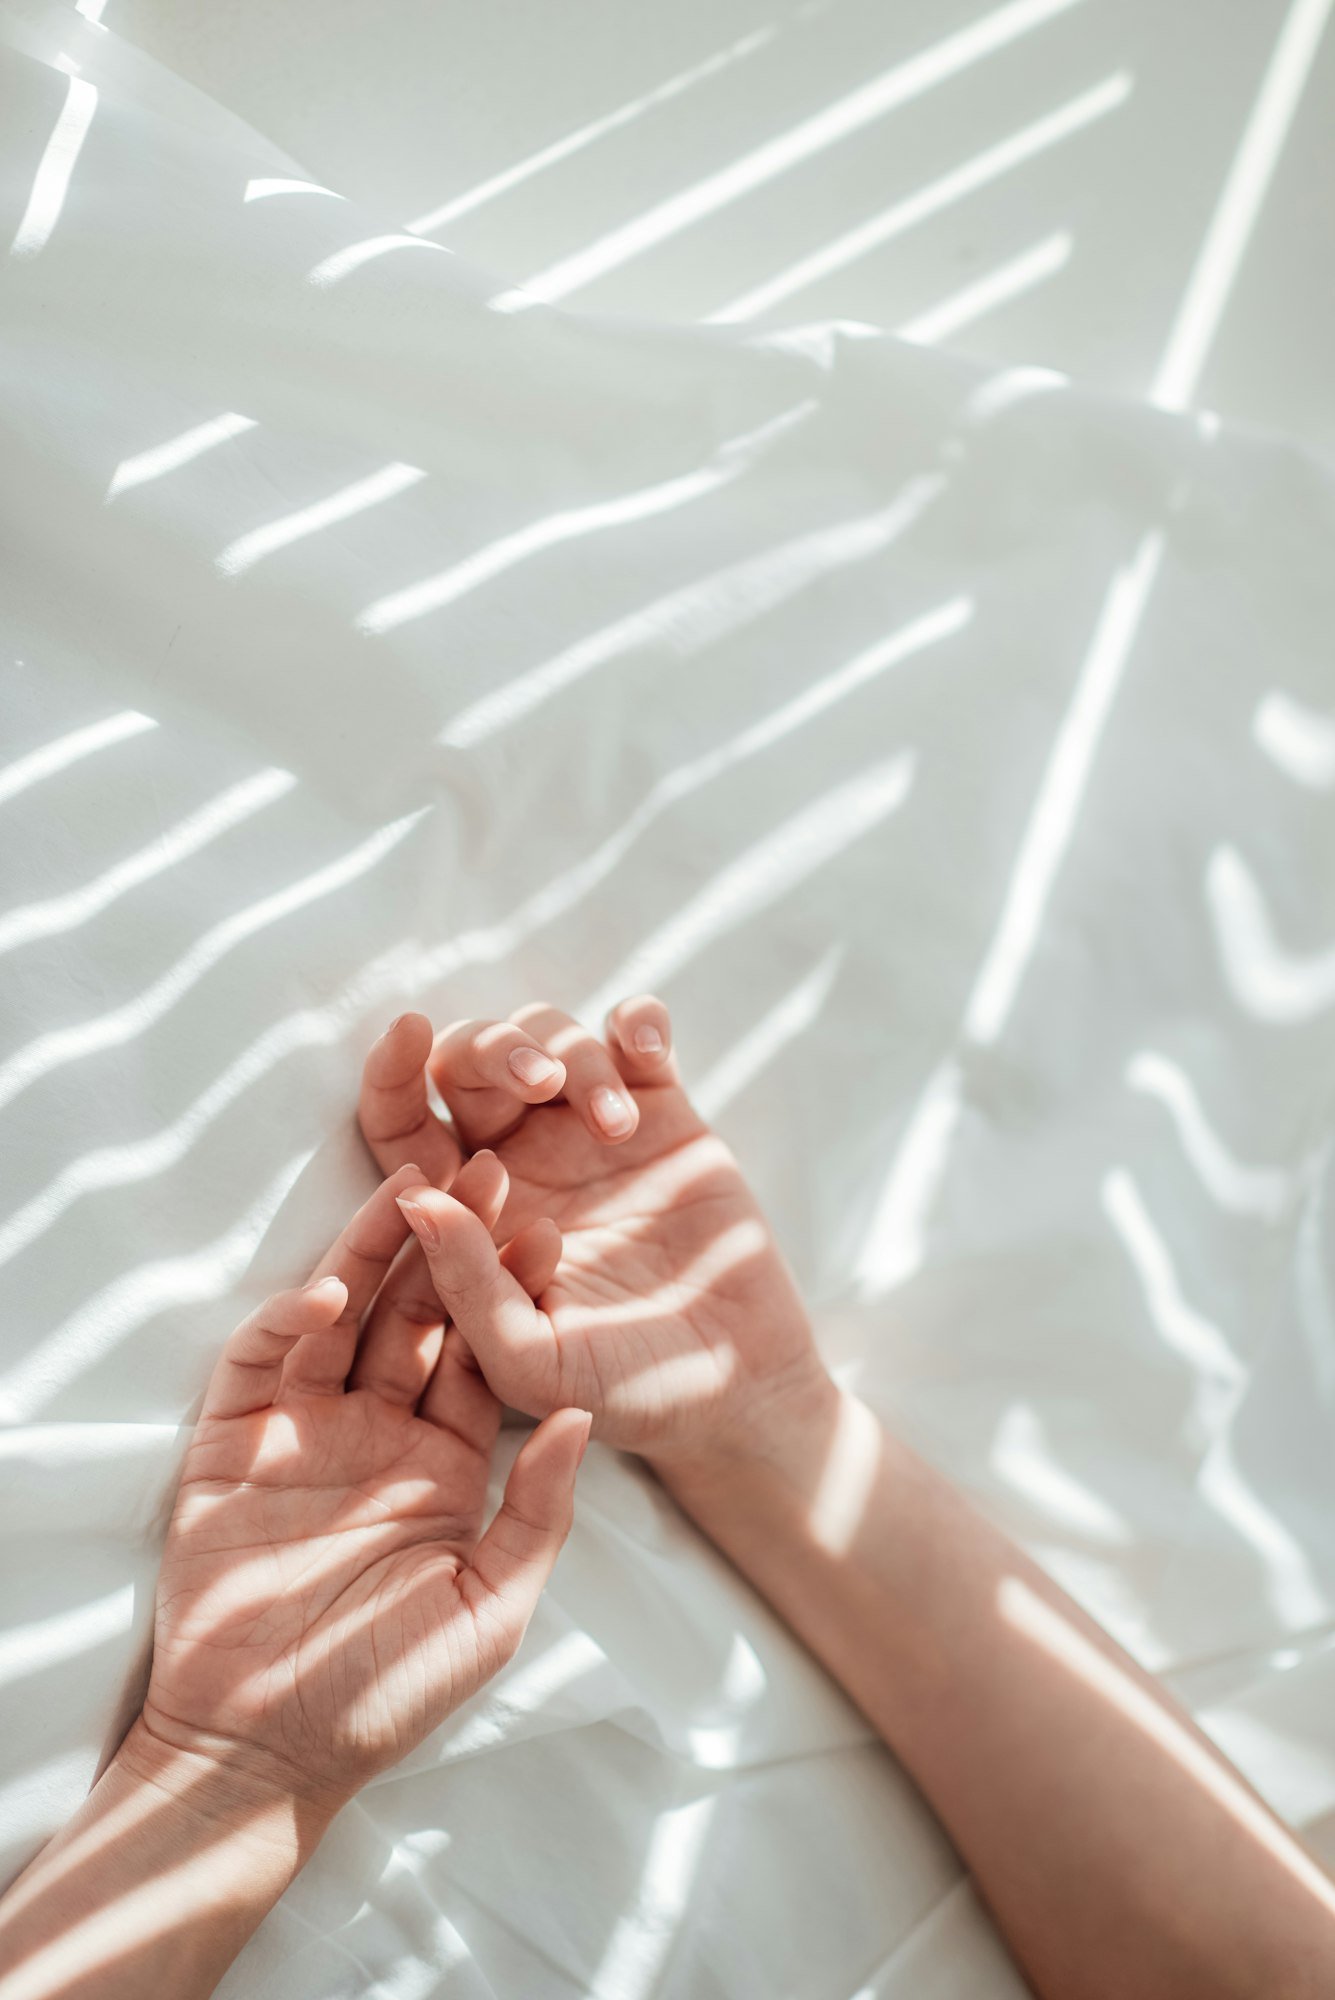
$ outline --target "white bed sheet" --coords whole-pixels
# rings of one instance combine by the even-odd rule
[[[164,1505],[211,1355],[246,1305],[302,1267],[370,1177],[349,1112],[361,1052],[407,1000],[443,1018],[545,995],[584,1010],[648,983],[671,1001],[687,1069],[758,1183],[843,1370],[912,1440],[970,1487],[1145,1662],[1166,1673],[1279,1810],[1335,1852],[1330,1138],[1335,1045],[1334,479],[1300,445],[1103,394],[1037,368],[988,369],[846,325],[761,334],[597,319],[532,308],[467,260],[403,238],[400,216],[306,187],[310,169],[127,41],[60,5],[0,10],[0,479],[5,687],[0,1414],[0,1846],[11,1873],[76,1804],[140,1685]],[[591,1452],[572,1541],[519,1659],[481,1698],[352,1808],[226,1982],[227,1995],[838,1996],[1005,1996],[1023,1991],[931,1815],[824,1678],[626,1460]]]

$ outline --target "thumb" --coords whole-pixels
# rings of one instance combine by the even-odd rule
[[[587,1411],[569,1408],[555,1412],[537,1427],[518,1454],[506,1485],[501,1507],[474,1552],[470,1568],[485,1593],[500,1603],[517,1642],[530,1618],[571,1527],[576,1473],[587,1446],[592,1419]]]
[[[395,1196],[399,1207],[422,1247],[436,1292],[494,1389],[507,1401],[530,1414],[543,1414],[555,1400],[548,1377],[554,1373],[555,1353],[546,1321],[540,1316],[530,1296],[502,1262],[486,1222],[461,1202],[431,1186],[414,1186]]]

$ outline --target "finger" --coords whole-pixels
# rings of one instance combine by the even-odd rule
[[[477,1358],[494,1391],[529,1414],[546,1414],[554,1401],[559,1359],[550,1322],[537,1310],[531,1298],[503,1264],[485,1222],[449,1195],[424,1185],[406,1189],[398,1198],[403,1214],[424,1249],[432,1280],[447,1314]]]
[[[345,1306],[327,1337],[297,1343],[283,1365],[279,1397],[341,1392],[355,1355],[360,1325],[409,1232],[395,1198],[402,1188],[422,1183],[421,1169],[409,1163],[390,1176],[352,1218],[314,1272],[313,1277],[335,1276],[343,1282],[347,1295]]]
[[[452,1197],[479,1217],[490,1231],[494,1231],[509,1191],[509,1176],[496,1154],[484,1148],[472,1156],[460,1170],[449,1190]]]
[[[372,1154],[383,1172],[388,1173],[413,1162],[436,1184],[448,1187],[459,1165],[460,1153],[452,1134],[428,1104],[426,1081],[432,1038],[431,1024],[422,1014],[410,1013],[398,1017],[370,1049],[364,1065],[358,1111],[360,1126]]]
[[[301,1289],[275,1293],[229,1336],[212,1374],[203,1403],[201,1418],[234,1418],[270,1406],[280,1383],[283,1363],[297,1342],[306,1337],[316,1339],[336,1324],[347,1302],[347,1289],[337,1277],[325,1277]]]
[[[558,1095],[565,1081],[564,1067],[525,1030],[511,1021],[470,1020],[456,1023],[438,1037],[430,1058],[430,1071],[464,1145],[472,1150],[516,1127],[528,1105],[545,1102]]]
[[[665,1004],[652,995],[638,995],[620,1002],[609,1014],[606,1025],[609,1051],[622,1077],[629,1083],[642,1087],[677,1083],[679,1079],[672,1051],[672,1034],[669,1013]]]
[[[457,1328],[451,1328],[446,1336],[441,1352],[418,1407],[419,1417],[448,1433],[481,1459],[484,1485],[502,1416],[502,1405],[490,1388],[464,1338]]]
[[[640,1117],[633,1098],[626,1089],[607,1049],[588,1029],[555,1008],[540,1004],[522,1009],[516,1017],[566,1069],[565,1098],[574,1107],[593,1136],[605,1144],[619,1143],[633,1135]]]
[[[552,1281],[560,1262],[563,1246],[561,1231],[550,1218],[541,1218],[516,1234],[500,1251],[500,1261],[504,1267],[531,1298],[536,1300]]]
[[[372,1393],[388,1404],[409,1413],[415,1408],[437,1365],[445,1335],[445,1316],[420,1247],[411,1239],[397,1258],[364,1323],[348,1379],[348,1389]]]
[[[502,1626],[516,1646],[547,1582],[572,1524],[576,1474],[588,1443],[591,1418],[586,1410],[564,1409],[552,1414],[536,1429],[520,1451],[507,1482],[501,1507],[477,1546],[467,1575],[502,1614]]]

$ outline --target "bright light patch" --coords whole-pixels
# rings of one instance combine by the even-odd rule
[[[408,248],[451,255],[447,249],[422,237],[400,233],[390,233],[361,241],[331,254],[316,265],[308,274],[309,282],[321,288],[330,287],[365,265],[397,250]]]
[[[11,245],[11,256],[26,257],[36,256],[49,241],[65,204],[70,181],[98,103],[96,86],[77,77],[71,77],[63,108],[44,151],[25,210]]]
[[[1057,232],[899,327],[898,336],[917,345],[933,345],[948,339],[990,312],[1029,291],[1064,267],[1074,247],[1070,232]]]
[[[881,1427],[867,1406],[849,1395],[842,1398],[837,1423],[812,1504],[809,1524],[814,1539],[831,1554],[842,1557],[851,1548],[873,1492],[882,1457]]]
[[[1335,718],[1307,707],[1278,691],[1266,695],[1258,706],[1253,721],[1253,736],[1258,746],[1284,775],[1300,786],[1313,791],[1335,791]]]
[[[522,310],[535,302],[560,300],[860,130],[1076,5],[1081,0],[1014,0],[882,74],[789,130],[597,240],[594,244],[538,272],[490,302],[497,311]]]
[[[751,319],[865,256],[1105,116],[1125,102],[1132,89],[1132,76],[1121,70],[1048,115],[1037,120],[813,252],[710,316],[714,323],[734,323]]]
[[[1256,880],[1235,850],[1223,845],[1211,855],[1206,874],[1207,902],[1227,983],[1237,1003],[1256,1018],[1291,1026],[1315,1018],[1335,1003],[1335,947],[1309,956],[1286,952],[1275,939],[1266,906]]]
[[[192,461],[205,453],[256,426],[256,420],[235,412],[226,412],[152,448],[121,461],[115,469],[105,497],[108,504],[120,494],[156,479]]]
[[[21,757],[0,772],[0,804],[4,804],[33,785],[106,747],[154,729],[159,726],[151,717],[136,711],[123,711],[95,723],[83,726]]]
[[[1181,1066],[1155,1051],[1138,1051],[1125,1068],[1128,1087],[1157,1099],[1168,1112],[1186,1156],[1209,1194],[1227,1212],[1268,1221],[1278,1220],[1291,1205],[1295,1191],[1294,1177],[1280,1169],[1256,1167],[1239,1161],[1210,1125],[1190,1079]]]
[[[397,461],[315,503],[247,533],[233,541],[215,559],[217,568],[227,575],[237,575],[274,552],[366,510],[410,488],[428,475],[420,468]]]
[[[259,200],[287,194],[323,196],[341,201],[347,198],[322,185],[298,179],[272,178],[253,178],[247,182],[243,200],[247,204]]]
[[[547,146],[450,201],[405,223],[406,230],[420,234],[430,234],[556,165],[604,137],[722,71],[768,44],[779,31],[771,24],[745,36],[709,58]]]

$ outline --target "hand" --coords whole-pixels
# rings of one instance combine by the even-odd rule
[[[643,998],[621,1003],[609,1020],[606,1044],[553,1007],[526,1007],[508,1024],[462,1023],[434,1045],[424,1016],[404,1015],[370,1051],[359,1105],[363,1131],[384,1171],[416,1158],[426,1170],[400,1197],[444,1305],[500,1397],[533,1416],[573,1402],[593,1413],[595,1434],[660,1465],[734,1447],[746,1435],[776,1434],[780,1409],[798,1411],[831,1393],[797,1289],[730,1151],[702,1122],[681,1088],[671,1053],[668,1014],[659,1001]],[[545,1104],[518,1104],[487,1050],[520,1034],[560,1067]],[[459,1144],[473,1149],[470,1198],[465,1205],[445,1193]],[[426,1086],[429,1071],[451,1113],[452,1135],[429,1110]]]
[[[422,1179],[415,1166],[391,1177],[352,1219],[305,1288],[275,1295],[227,1340],[187,1454],[162,1561],[150,1687],[125,1761],[140,1762],[154,1750],[198,1753],[244,1778],[337,1806],[369,1777],[395,1762],[494,1673],[515,1650],[569,1528],[575,1472],[589,1431],[587,1414],[566,1409],[548,1419],[520,1450],[496,1519],[480,1534],[500,1408],[458,1335],[449,1333],[419,1258],[395,1258],[409,1237],[394,1197]],[[455,1184],[464,1201],[470,1193],[467,1168]]]

